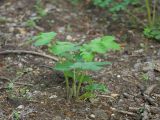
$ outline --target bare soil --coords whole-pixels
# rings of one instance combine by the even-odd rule
[[[133,23],[128,15],[124,13],[120,13],[112,20],[113,16],[105,10],[93,7],[86,4],[73,5],[67,0],[43,0],[43,4],[48,13],[38,21],[36,27],[33,28],[26,26],[26,21],[37,16],[35,8],[35,0],[0,0],[0,52],[8,50],[26,50],[49,54],[45,47],[36,48],[27,41],[34,35],[36,35],[41,32],[47,32],[52,31],[57,32],[57,39],[78,42],[87,42],[91,39],[105,35],[113,35],[116,37],[117,41],[122,47],[121,51],[111,52],[103,56],[100,56],[96,59],[106,61],[111,61],[113,65],[107,66],[102,70],[91,74],[94,79],[107,85],[109,90],[109,93],[98,94],[96,99],[92,99],[85,101],[67,101],[65,94],[65,86],[63,74],[48,68],[53,66],[55,62],[51,59],[30,54],[20,54],[14,53],[4,54],[0,54],[0,120],[16,120],[16,114],[20,114],[20,120],[103,120],[160,120],[160,44],[152,40],[146,39],[143,35],[143,28],[140,23]],[[144,22],[144,14],[137,14]]]

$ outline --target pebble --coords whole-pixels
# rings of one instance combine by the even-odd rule
[[[72,36],[68,35],[67,35],[66,39],[71,41],[72,40],[73,40]]]
[[[93,114],[90,115],[91,118],[95,118],[96,116]]]
[[[65,27],[59,27],[58,30],[59,33],[64,33],[65,31]]]
[[[117,74],[117,78],[120,78],[122,76],[118,75]]]
[[[24,109],[24,105],[20,105],[16,108],[20,109]]]
[[[50,99],[55,98],[57,98],[57,95],[53,95],[49,97]]]

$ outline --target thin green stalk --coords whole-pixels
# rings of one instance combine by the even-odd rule
[[[83,76],[82,74],[78,84],[77,91],[77,96],[78,98],[79,94],[82,82],[84,78],[84,74]]]
[[[75,68],[73,74],[74,72],[74,74],[72,86],[73,94],[74,97],[76,97],[76,92],[77,94],[76,89],[76,77],[75,72],[76,74],[75,70]]]
[[[153,12],[153,16],[152,20],[153,24],[154,25],[156,17],[156,12],[157,0],[154,1]]]
[[[69,81],[67,75],[66,71],[65,73],[64,71],[65,83],[66,81],[66,86],[67,98],[69,97],[69,90],[70,92],[69,85]]]
[[[153,26],[152,25],[151,12],[151,11],[149,3],[149,0],[145,0],[147,10],[148,20],[149,26]]]

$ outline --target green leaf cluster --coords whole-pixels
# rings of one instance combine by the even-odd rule
[[[134,5],[139,3],[141,1],[137,0],[120,0],[122,1],[114,0],[91,0],[91,4],[93,4],[95,6],[102,7],[100,8],[105,8],[111,12],[113,13],[123,10],[127,10],[128,5]],[[82,1],[79,0],[70,0],[71,2],[72,3],[77,4],[77,3]]]
[[[119,50],[120,46],[115,42],[115,37],[111,36],[105,36],[103,37],[92,40],[88,43],[80,45],[80,44],[70,42],[62,41],[57,41],[52,45],[49,46],[49,51],[53,54],[59,57],[59,61],[55,64],[53,69],[63,72],[65,77],[66,86],[67,98],[70,99],[74,97],[79,98],[89,98],[94,95],[94,91],[98,91],[103,92],[107,91],[107,89],[103,84],[99,84],[94,81],[90,76],[87,75],[88,71],[96,71],[100,70],[106,65],[110,64],[112,63],[106,61],[102,62],[93,61],[96,54],[104,54],[109,51],[112,50]],[[57,33],[51,32],[47,33],[42,33],[39,35],[32,38],[35,40],[34,46],[48,45],[55,37]],[[86,83],[87,86],[83,90],[82,87],[82,83]],[[80,94],[83,93],[85,94]]]
[[[36,0],[36,4],[34,6],[37,13],[40,17],[43,17],[47,15],[47,13],[43,7],[42,0]]]
[[[56,34],[55,32],[48,32],[46,33],[41,33],[37,36],[34,36],[32,39],[35,41],[34,46],[40,46],[49,44],[54,38],[55,38]]]
[[[81,47],[81,54],[83,58],[87,61],[92,61],[94,57],[94,55],[98,53],[99,54],[103,54],[109,51],[110,50],[119,50],[120,48],[120,46],[116,43],[115,42],[115,37],[111,36],[103,36],[105,37],[95,39],[90,42],[91,43],[85,44]]]
[[[92,0],[93,4],[96,6],[98,6],[102,8],[106,8],[111,12],[117,12],[121,10],[126,10],[128,5],[133,4],[135,4],[139,2],[138,0],[123,0],[119,1],[115,0]]]
[[[147,27],[145,28],[143,34],[144,32],[144,35],[148,38],[155,39],[155,40],[160,42],[160,27],[158,24],[157,26]]]

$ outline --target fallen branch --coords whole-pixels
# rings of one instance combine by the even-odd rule
[[[152,107],[154,106],[150,107],[150,112],[156,114],[160,113],[160,108],[158,107]],[[142,109],[144,108],[142,107],[129,107],[129,110],[133,112],[137,112]]]
[[[116,108],[112,108],[111,106],[111,110],[117,112],[124,114],[126,114],[132,116],[137,116],[135,113],[122,110],[117,110]]]
[[[98,97],[111,98],[115,100],[115,98],[111,96],[107,95],[97,95]]]
[[[30,86],[34,86],[32,84],[22,83],[18,82],[14,82],[14,84],[21,85]],[[8,82],[12,82],[14,80],[11,80],[8,78],[1,76],[0,75],[0,80],[6,80]],[[7,88],[3,87],[1,88],[0,89],[5,89]]]
[[[56,62],[58,61],[58,58],[53,56],[47,55],[46,54],[33,51],[21,50],[5,50],[7,51],[2,51],[1,50],[0,55],[13,54],[30,54],[34,55],[48,58]]]
[[[150,95],[153,90],[159,85],[156,84],[152,84],[154,85],[149,86],[144,93],[148,95]]]
[[[149,103],[150,105],[154,105],[157,106],[158,105],[153,98],[146,94],[143,95],[145,101]]]

